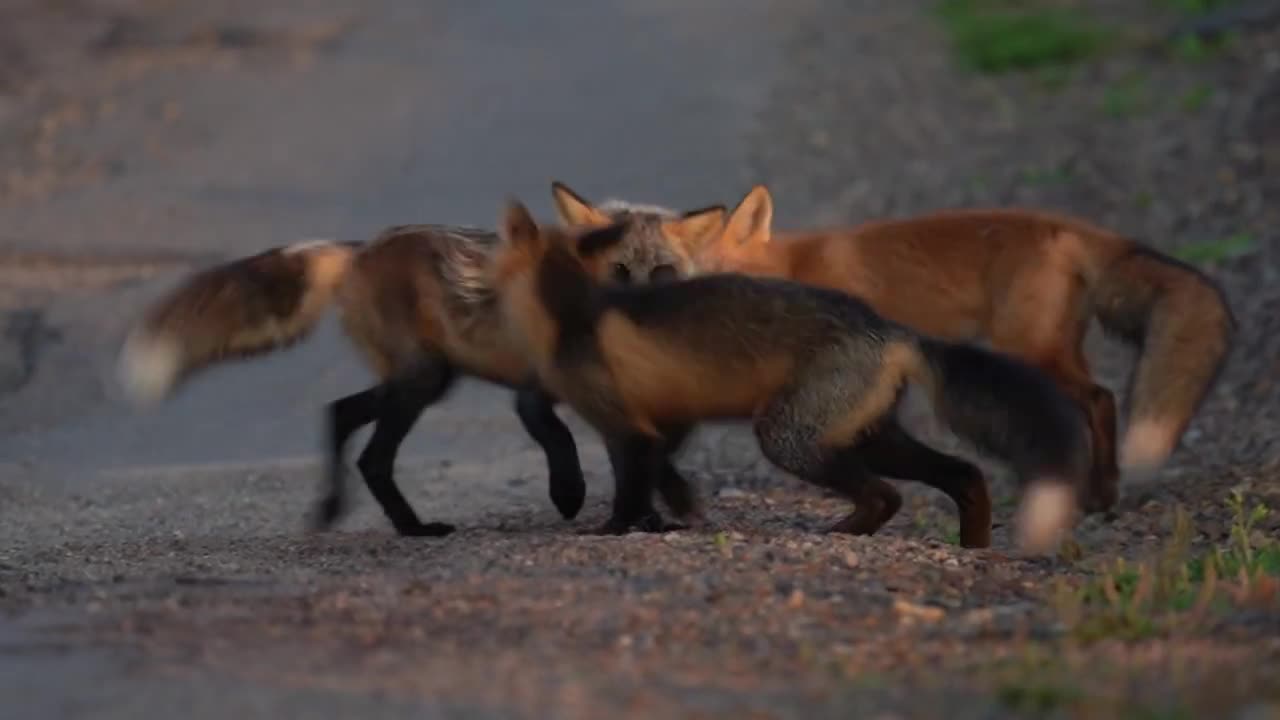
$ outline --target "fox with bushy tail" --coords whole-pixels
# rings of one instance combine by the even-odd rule
[[[366,484],[399,534],[437,536],[453,531],[449,523],[422,523],[394,483],[392,470],[399,447],[424,409],[442,398],[459,375],[475,376],[516,390],[516,415],[547,456],[551,501],[566,519],[574,518],[585,501],[585,485],[574,439],[553,409],[557,401],[535,383],[526,357],[502,324],[491,282],[490,262],[498,237],[489,230],[437,225],[410,225],[388,228],[368,244],[313,241],[273,249],[198,272],[149,307],[124,341],[119,358],[120,381],[131,397],[143,405],[160,401],[206,367],[230,360],[257,356],[298,343],[310,334],[330,307],[337,306],[344,331],[380,380],[376,385],[328,404],[327,489],[311,520],[316,530],[331,526],[346,509],[343,452],[349,437],[361,427],[375,422],[374,433],[356,463]],[[678,214],[618,206],[613,215],[628,222],[627,240],[579,258],[599,280],[642,283],[688,274],[690,265],[682,246],[718,228],[725,212],[719,207]],[[663,486],[664,498],[678,516],[698,515],[697,498],[668,463],[670,483]]]
[[[1017,356],[1048,373],[1089,418],[1093,456],[1090,482],[1082,497],[1086,512],[1110,509],[1120,497],[1120,473],[1136,498],[1167,460],[1227,361],[1238,326],[1224,293],[1205,273],[1143,244],[1076,218],[1030,209],[948,209],[905,218],[870,221],[851,227],[781,232],[772,229],[773,202],[766,187],[757,185],[737,204],[716,241],[693,251],[699,271],[739,272],[786,279],[858,295],[886,317],[937,337],[968,341],[985,338],[994,349]],[[1110,390],[1094,381],[1082,346],[1092,316],[1111,335],[1139,348],[1140,355],[1130,388],[1127,428],[1118,454],[1116,402]],[[557,202],[560,220],[572,224],[599,214],[598,207]],[[576,197],[561,183],[555,184],[552,194]]]
[[[583,247],[604,247],[624,239],[624,224],[592,228],[539,227],[522,204],[512,201],[499,225],[505,242],[495,260],[497,293],[509,326],[523,339],[542,384],[586,419],[605,437],[617,484],[612,515],[598,532],[613,533],[663,527],[650,499],[665,436],[704,421],[750,418],[763,455],[780,469],[849,497],[857,508],[831,530],[872,534],[899,510],[898,494],[879,475],[933,484],[957,501],[963,533],[975,544],[989,543],[990,503],[983,479],[965,473],[952,462],[951,472],[931,473],[929,463],[942,456],[909,436],[892,418],[907,382],[924,386],[939,416],[961,437],[1011,465],[1026,488],[1018,518],[1018,544],[1032,552],[1048,552],[1077,517],[1076,489],[1088,471],[1089,457],[1083,416],[1045,374],[1016,359],[975,347],[928,338],[879,316],[864,301],[837,291],[739,274],[711,274],[653,287],[609,287],[595,281],[578,258]]]

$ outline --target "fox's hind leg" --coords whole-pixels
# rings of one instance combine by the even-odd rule
[[[854,448],[870,472],[889,477],[920,482],[936,488],[947,494],[958,506],[961,546],[968,548],[985,548],[991,545],[992,505],[987,483],[983,473],[977,466],[962,459],[939,452],[912,437],[895,419],[889,419]]]
[[[516,393],[516,412],[525,430],[540,446],[545,454],[548,471],[549,493],[553,504],[567,521],[577,516],[585,502],[586,486],[575,441],[570,431],[553,409],[557,401],[535,382],[518,389]]]
[[[672,457],[678,453],[684,445],[693,428],[689,426],[664,428],[662,458],[662,467],[656,479],[658,493],[666,505],[677,518],[686,522],[693,527],[704,527],[708,522],[697,491],[674,465]]]
[[[442,536],[453,532],[454,526],[441,522],[422,523],[395,484],[393,470],[398,448],[426,407],[439,400],[451,385],[454,378],[453,370],[441,357],[417,363],[411,370],[368,391],[344,398],[331,405],[331,458],[328,494],[320,503],[313,526],[322,529],[331,525],[345,509],[345,489],[342,456],[345,442],[354,431],[369,421],[359,422],[372,413],[376,424],[373,435],[356,463],[369,489],[399,534],[409,536]]]
[[[371,388],[342,398],[329,404],[326,411],[327,431],[327,455],[325,485],[323,496],[316,506],[309,521],[311,528],[318,531],[329,528],[346,512],[348,501],[345,478],[345,447],[351,435],[361,428],[377,419],[381,403],[381,395],[385,387],[380,384]]]
[[[858,448],[867,432],[879,426],[896,405],[906,378],[905,356],[888,345],[875,346],[870,341],[842,348],[796,371],[794,381],[775,396],[757,417],[753,427],[764,456],[780,468],[816,485],[832,489],[857,503],[857,509],[832,530],[871,535],[893,516],[901,506],[901,497],[893,487],[870,473]]]
[[[882,478],[871,475],[862,465],[845,465],[838,467],[833,464],[827,486],[855,502],[855,511],[830,527],[829,532],[856,535],[873,535],[896,515],[903,503],[900,493]],[[859,461],[856,451],[851,451],[853,463]]]

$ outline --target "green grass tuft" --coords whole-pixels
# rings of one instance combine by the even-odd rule
[[[1213,263],[1247,254],[1253,251],[1255,247],[1255,242],[1252,236],[1246,233],[1238,233],[1224,239],[1190,244],[1174,250],[1172,254],[1179,259],[1194,264]]]
[[[1248,508],[1242,493],[1235,490],[1226,502],[1233,515],[1230,541],[1208,553],[1190,554],[1193,531],[1189,515],[1179,507],[1175,515],[1172,534],[1156,558],[1132,565],[1120,558],[1081,586],[1059,581],[1053,602],[1073,638],[1085,644],[1112,638],[1131,642],[1197,626],[1211,614],[1250,604],[1275,605],[1280,598],[1280,542],[1260,534],[1257,526],[1272,512],[1261,503]]]
[[[1182,60],[1194,63],[1202,62],[1218,55],[1229,48],[1235,40],[1233,33],[1225,33],[1212,39],[1203,39],[1196,35],[1189,34],[1180,36],[1173,40],[1172,50],[1175,56]]]
[[[1024,3],[1007,0],[942,0],[937,11],[959,56],[966,65],[981,72],[997,73],[1073,63],[1090,57],[1104,45],[1107,34],[1079,11],[1064,8],[1028,7]]]
[[[1192,113],[1197,112],[1204,107],[1213,96],[1214,90],[1210,85],[1202,83],[1188,90],[1181,98],[1180,103],[1183,110]]]
[[[1149,103],[1146,82],[1145,78],[1140,75],[1132,75],[1108,86],[1104,92],[1103,105],[1107,114],[1115,118],[1121,118],[1131,116],[1147,108]]]
[[[1162,4],[1172,9],[1188,15],[1199,15],[1234,3],[1236,0],[1160,0]]]

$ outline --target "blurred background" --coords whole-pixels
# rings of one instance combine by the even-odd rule
[[[557,178],[594,201],[612,197],[685,208],[735,202],[757,181],[770,185],[778,228],[848,223],[963,205],[1020,205],[1070,212],[1142,239],[1210,272],[1223,283],[1243,323],[1241,347],[1224,383],[1188,435],[1174,478],[1206,468],[1272,468],[1277,458],[1277,218],[1280,208],[1280,3],[1251,0],[602,0],[514,1],[0,0],[0,573],[12,598],[60,597],[71,582],[168,577],[187,561],[150,543],[157,537],[197,536],[217,547],[204,562],[221,573],[312,578],[338,571],[258,556],[231,538],[267,537],[283,558],[314,485],[322,403],[363,387],[370,379],[329,322],[312,342],[261,361],[214,370],[162,407],[143,412],[123,406],[110,376],[117,343],[143,304],[196,267],[311,237],[366,239],[387,225],[432,222],[493,226],[504,199],[515,195],[550,220],[549,182]],[[418,506],[474,524],[506,507],[552,527],[537,452],[516,425],[508,393],[471,383],[424,417],[404,446],[402,484]],[[688,455],[712,489],[764,473],[749,434],[707,431]],[[611,489],[596,439],[574,422],[592,479],[592,502],[604,503]],[[1129,357],[1090,342],[1106,378],[1123,381]],[[352,526],[392,541],[364,491]],[[34,688],[53,671],[14,669],[11,682]],[[24,655],[7,667],[42,667]]]

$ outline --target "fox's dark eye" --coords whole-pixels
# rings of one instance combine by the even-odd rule
[[[631,276],[631,271],[627,265],[620,263],[613,264],[612,275],[615,281],[619,283],[629,283]]]
[[[650,281],[656,283],[676,279],[678,274],[676,268],[670,264],[660,264],[653,268],[650,273]]]

